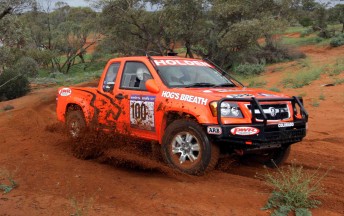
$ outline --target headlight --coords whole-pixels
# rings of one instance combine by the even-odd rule
[[[222,102],[221,105],[221,116],[224,117],[242,118],[243,118],[242,112],[241,111],[237,103],[231,102]],[[213,116],[217,116],[217,101],[215,101],[210,103],[210,106]]]

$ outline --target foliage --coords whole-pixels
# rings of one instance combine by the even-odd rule
[[[286,168],[278,168],[277,173],[268,173],[264,176],[267,184],[273,187],[273,191],[263,209],[264,210],[270,209],[274,210],[272,215],[277,216],[287,216],[291,212],[295,212],[296,216],[305,216],[312,215],[309,209],[312,208],[317,208],[321,203],[320,201],[314,198],[323,194],[323,189],[321,185],[321,182],[327,174],[327,171],[324,175],[319,173],[319,168],[313,172],[305,171],[302,166],[297,167],[294,163]]]
[[[10,69],[6,69],[0,76],[0,100],[9,100],[14,99],[18,97],[20,97],[26,94],[26,93],[30,91],[29,81],[28,81],[27,77],[14,70]]]
[[[282,84],[284,88],[300,88],[306,85],[308,85],[310,84],[315,80],[319,79],[321,74],[324,72],[323,68],[314,68],[316,69],[305,70],[300,72],[294,77],[289,77],[282,80],[281,83]]]
[[[319,96],[319,100],[325,100],[325,96],[322,92]]]
[[[6,111],[14,109],[14,106],[10,105],[7,105],[1,109],[4,111]]]
[[[253,88],[260,88],[264,87],[267,83],[266,81],[253,80],[249,83],[248,87]]]
[[[89,211],[92,206],[93,202],[93,198],[86,200],[85,197],[83,198],[82,202],[80,202],[74,197],[72,197],[71,200],[71,205],[73,209],[73,213],[69,214],[72,216],[85,216],[89,215]]]
[[[280,89],[276,87],[273,87],[268,90],[276,92],[281,92],[281,90]]]
[[[331,39],[330,44],[332,47],[338,47],[344,45],[344,33],[343,33],[341,34],[340,34],[335,37]]]
[[[315,107],[319,107],[320,105],[319,101],[315,99],[314,98],[311,102],[311,106]]]
[[[29,57],[22,57],[15,65],[14,67],[16,71],[16,72],[28,77],[36,77],[38,74],[39,67],[37,62],[33,59]]]
[[[234,68],[234,72],[240,75],[245,76],[252,76],[262,74],[260,73],[264,72],[265,66],[264,64],[240,64]]]
[[[8,193],[17,187],[18,185],[13,179],[12,175],[10,174],[8,170],[2,169],[0,169],[0,186],[0,190],[4,192],[2,193]],[[2,183],[1,181],[3,181],[4,180],[8,182]]]

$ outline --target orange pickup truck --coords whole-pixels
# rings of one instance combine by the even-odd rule
[[[109,133],[114,132],[131,136],[154,143],[159,144],[162,156],[168,165],[185,173],[197,175],[205,173],[215,167],[220,154],[236,154],[262,158],[262,162],[270,167],[282,164],[289,155],[291,144],[299,142],[305,137],[308,115],[303,105],[302,98],[289,96],[264,90],[247,88],[211,62],[204,60],[184,58],[172,56],[137,56],[111,59],[106,65],[97,88],[87,87],[62,87],[58,89],[57,104],[57,119],[65,123],[69,134],[73,138],[79,138],[86,129],[91,127]]]

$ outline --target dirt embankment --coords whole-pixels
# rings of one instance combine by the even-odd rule
[[[16,109],[0,113],[0,175],[0,183],[5,182],[3,173],[10,173],[19,186],[9,193],[0,195],[0,215],[69,215],[76,212],[77,208],[85,207],[84,211],[92,215],[249,215],[269,215],[269,212],[259,210],[266,202],[271,190],[257,176],[267,172],[262,166],[245,164],[229,159],[221,159],[218,169],[202,177],[193,177],[176,174],[164,164],[144,155],[141,148],[121,148],[108,152],[106,158],[85,161],[77,159],[72,155],[70,142],[56,122],[55,111],[56,88],[48,88],[35,91],[20,99],[0,103],[0,109],[10,103]],[[344,152],[344,108],[344,85],[321,87],[323,80],[319,80],[300,90],[284,90],[291,94],[306,93],[305,100],[310,116],[309,133],[304,141],[293,146],[288,163],[292,162],[304,166],[306,170],[317,170],[321,163],[320,173],[332,168],[323,182],[326,192],[321,198],[323,205],[318,209],[313,210],[313,215],[344,215],[344,163],[342,159]],[[318,98],[321,92],[326,97],[317,108],[310,105],[313,98]],[[269,83],[280,77],[283,71],[279,71],[266,76]],[[329,56],[344,54],[334,49],[325,54]],[[314,58],[310,48],[304,48],[305,52]]]

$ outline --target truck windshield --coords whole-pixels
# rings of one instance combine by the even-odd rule
[[[181,66],[158,66],[159,74],[164,82],[168,87],[179,88],[204,87],[236,87],[236,85],[220,73],[214,68],[203,66],[188,66],[185,65]]]

